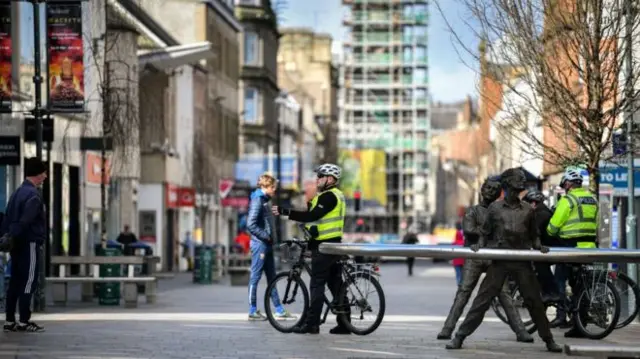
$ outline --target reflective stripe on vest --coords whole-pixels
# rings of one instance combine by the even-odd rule
[[[331,192],[337,197],[337,204],[334,209],[327,213],[324,217],[317,221],[305,224],[308,230],[312,226],[317,226],[318,232],[318,236],[315,240],[326,240],[331,238],[342,237],[343,235],[344,220],[346,213],[346,202],[343,194],[338,188],[333,188],[315,196],[311,202],[311,211],[317,205],[318,199],[325,192]]]
[[[596,237],[598,224],[598,203],[594,196],[589,192],[581,188],[570,192],[566,195],[571,211],[569,218],[560,229],[558,234],[560,238],[572,238],[590,236]],[[581,248],[589,248],[587,247],[578,247]],[[595,248],[595,243],[592,247]]]

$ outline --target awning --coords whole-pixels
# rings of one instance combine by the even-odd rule
[[[201,60],[213,58],[216,55],[210,42],[202,42],[185,45],[172,46],[161,49],[149,50],[144,50],[138,51],[138,57],[139,65],[144,66],[149,65],[161,70],[165,70],[178,67],[183,65],[194,64]]]

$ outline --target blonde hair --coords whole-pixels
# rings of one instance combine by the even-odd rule
[[[277,181],[275,177],[269,174],[265,173],[259,177],[257,184],[258,187],[263,188],[268,188],[276,185]]]

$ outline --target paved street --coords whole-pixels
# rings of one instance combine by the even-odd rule
[[[369,336],[332,336],[326,331],[333,326],[334,318],[322,328],[323,333],[319,336],[282,334],[271,328],[268,322],[246,322],[246,288],[220,284],[204,286],[190,284],[188,275],[162,281],[157,305],[144,305],[134,310],[94,305],[90,306],[72,303],[66,308],[50,308],[49,312],[34,317],[48,328],[46,332],[37,334],[5,333],[0,340],[0,358],[115,358],[119,359],[140,358],[429,358],[549,358],[539,339],[533,344],[516,344],[514,336],[507,327],[491,315],[476,334],[467,341],[464,351],[445,351],[443,342],[435,339],[453,298],[455,287],[452,267],[445,265],[434,265],[423,262],[416,270],[417,275],[411,278],[406,276],[405,266],[401,264],[384,264],[381,269],[383,285],[387,300],[387,310],[384,322],[378,330]],[[632,343],[640,330],[636,326],[615,332],[606,342]],[[566,343],[561,332],[557,332],[558,342]]]

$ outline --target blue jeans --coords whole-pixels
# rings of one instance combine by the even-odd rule
[[[463,275],[463,266],[454,266],[456,278],[456,282],[459,287],[461,283]]]
[[[255,312],[257,307],[257,301],[256,296],[258,284],[264,271],[268,282],[272,281],[276,274],[272,245],[268,245],[261,241],[252,239],[250,243],[251,261],[251,269],[249,285],[249,296],[250,312]],[[271,294],[271,298],[276,310],[281,311],[281,303],[276,289],[275,287]]]

